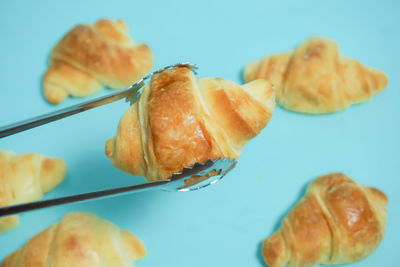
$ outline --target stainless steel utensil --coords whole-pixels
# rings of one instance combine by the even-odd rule
[[[0,208],[0,217],[7,216],[23,212],[76,202],[79,202],[125,194],[135,192],[140,192],[156,188],[171,191],[191,191],[200,189],[215,183],[224,177],[236,164],[236,160],[228,158],[225,159],[219,158],[215,160],[208,159],[205,163],[196,163],[192,166],[185,167],[180,173],[173,174],[169,179],[128,186],[62,197],[48,200],[44,200],[3,207]],[[179,67],[187,67],[194,71],[198,68],[194,65],[189,63],[178,63],[180,64],[171,65],[156,71],[144,77],[128,88],[119,92],[65,108],[46,114],[2,127],[0,127],[0,138],[4,137],[42,125],[54,121],[103,105],[125,98],[127,102],[134,103],[139,99],[144,82],[149,79],[155,74],[167,69],[171,69]]]
[[[45,124],[85,111],[125,98],[126,102],[135,103],[139,98],[141,93],[141,89],[144,85],[144,82],[156,74],[167,69],[171,69],[181,67],[187,67],[194,71],[198,68],[196,65],[189,63],[179,63],[177,64],[171,65],[158,70],[147,75],[126,89],[110,95],[101,97],[85,102],[68,107],[52,112],[39,116],[28,119],[15,123],[0,127],[0,138],[1,138]]]
[[[3,207],[0,208],[0,217],[16,214],[23,212],[55,206],[76,202],[80,202],[114,196],[123,195],[129,193],[146,191],[152,189],[160,189],[168,191],[191,191],[200,189],[215,183],[222,179],[236,164],[236,160],[218,158],[216,161],[208,160],[204,163],[195,163],[193,167],[185,167],[182,172],[173,174],[170,179],[157,181],[122,187],[74,195],[46,200],[42,200],[38,201]],[[194,176],[205,176],[212,171],[216,171],[218,175],[207,178],[191,186],[187,186],[186,182]]]

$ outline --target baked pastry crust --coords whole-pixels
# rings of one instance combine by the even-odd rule
[[[22,155],[18,155],[10,151],[0,150],[0,206],[6,206],[20,204],[24,202],[36,201],[42,198],[44,193],[51,191],[55,187],[64,179],[67,170],[65,162],[59,158],[49,158],[36,153],[30,153]],[[19,223],[19,215],[4,217],[0,218],[0,233],[4,233],[16,227]]]
[[[244,74],[245,81],[250,81],[262,78],[269,80],[275,87],[276,91],[277,103],[286,109],[298,112],[315,114],[336,112],[347,108],[351,105],[367,101],[374,95],[382,90],[387,86],[388,80],[386,76],[383,72],[361,64],[357,60],[339,55],[339,49],[337,44],[332,40],[319,36],[315,36],[310,38],[299,46],[296,50],[274,55],[264,57],[262,60],[250,63],[245,69]]]
[[[114,20],[102,19],[93,24],[83,24],[75,27],[65,35],[52,51],[50,58],[50,65],[43,79],[43,89],[44,95],[50,103],[57,104],[61,102],[69,95],[76,97],[84,97],[92,94],[104,87],[115,89],[123,89],[128,87],[151,70],[153,62],[153,56],[149,47],[145,44],[134,44],[129,35],[127,26],[122,20]]]
[[[264,241],[262,252],[265,261],[269,267],[309,267],[317,264],[332,265],[352,263],[365,258],[374,252],[382,240],[385,234],[385,226],[387,213],[385,207],[388,203],[388,199],[384,193],[374,188],[360,185],[342,173],[332,173],[327,175],[319,177],[308,185],[306,193],[303,197],[282,221],[280,229]]]
[[[111,160],[114,166],[131,174],[145,177],[149,180],[167,179],[174,173],[182,171],[183,167],[190,167],[196,162],[204,162],[208,159],[216,159],[220,157],[226,157],[237,158],[246,142],[257,135],[267,124],[271,117],[275,105],[274,100],[274,92],[271,85],[266,80],[259,80],[240,86],[233,82],[217,78],[209,78],[197,79],[191,70],[183,68],[164,71],[154,76],[150,83],[146,85],[139,101],[130,107],[120,120],[116,137],[109,139],[106,144],[106,154]]]
[[[124,230],[119,229],[117,226],[90,213],[84,212],[73,212],[64,216],[59,222],[52,225],[29,240],[24,246],[5,258],[2,263],[2,267],[42,267],[50,266],[59,267],[84,266],[99,266],[122,267],[133,266],[134,262],[144,257],[146,253],[145,248],[139,239],[132,234]]]

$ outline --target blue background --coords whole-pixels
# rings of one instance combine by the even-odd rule
[[[281,219],[302,194],[307,183],[320,175],[334,171],[344,172],[362,184],[378,187],[389,196],[387,234],[379,248],[370,257],[352,266],[374,267],[379,266],[391,267],[400,266],[398,239],[400,235],[400,159],[399,51],[400,43],[400,1],[172,1],[4,1],[0,1],[0,82],[0,126],[79,102],[83,99],[70,99],[58,106],[52,106],[45,101],[41,92],[41,81],[51,49],[70,28],[79,23],[92,23],[101,18],[121,18],[127,23],[135,41],[148,43],[155,55],[155,69],[181,61],[189,61],[199,65],[199,77],[219,77],[242,83],[241,72],[246,64],[267,54],[281,52],[293,48],[310,36],[316,34],[327,36],[337,41],[343,54],[384,71],[389,78],[389,87],[369,101],[332,115],[311,116],[289,112],[277,107],[270,123],[263,132],[246,146],[236,168],[222,181],[206,189],[188,193],[149,192],[81,204],[76,204],[24,214],[19,227],[9,233],[0,235],[0,260],[15,250],[35,234],[58,220],[69,211],[81,210],[93,212],[136,234],[144,243],[148,251],[148,257],[137,263],[137,267],[172,266],[234,266],[263,267],[260,255],[261,242],[276,229]],[[68,165],[68,174],[64,182],[47,196],[47,198],[143,182],[114,168],[104,154],[104,142],[115,134],[119,119],[128,106],[121,101],[76,116],[0,140],[0,148],[23,153],[32,151],[64,158]],[[111,93],[108,89],[92,97]]]

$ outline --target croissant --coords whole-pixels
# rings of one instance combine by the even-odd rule
[[[108,140],[106,144],[106,154],[110,159],[115,167],[137,176],[143,176],[150,180],[166,179],[176,172],[182,171],[183,167],[190,167],[196,162],[203,162],[209,159],[214,160],[219,157],[237,158],[246,142],[257,135],[267,124],[271,117],[275,105],[274,100],[274,92],[271,85],[266,80],[259,80],[240,86],[234,82],[217,78],[207,78],[197,79],[192,71],[187,68],[169,69],[155,75],[145,87],[139,101],[131,106],[120,120],[116,136]]]
[[[66,174],[66,164],[62,159],[56,158],[48,158],[40,154],[32,153],[21,155],[17,155],[10,151],[0,150],[0,206],[6,206],[18,204],[25,202],[35,201],[41,199],[44,193],[48,192],[58,185],[64,178]],[[16,215],[0,218],[0,233],[6,232],[16,227],[19,223],[19,216]]]
[[[351,105],[367,101],[374,95],[382,90],[387,86],[388,80],[385,74],[377,70],[367,66],[361,65],[357,60],[341,56],[339,56],[339,49],[337,44],[332,40],[322,37],[314,36],[309,39],[299,46],[296,50],[274,55],[264,57],[262,60],[250,63],[245,69],[244,74],[245,81],[250,81],[262,78],[269,80],[275,87],[276,91],[277,103],[283,107],[289,110],[306,113],[330,113],[339,111],[345,109]]]
[[[93,94],[98,91],[103,87],[108,87],[112,89],[122,89],[129,86],[147,73],[152,68],[153,60],[153,56],[149,47],[145,44],[141,44],[135,45],[129,36],[127,26],[123,21],[119,20],[114,21],[105,19],[101,19],[93,25],[88,24],[80,25],[75,27],[63,37],[53,50],[50,57],[50,65],[43,79],[43,87],[44,95],[50,103],[57,104],[61,102],[69,95],[76,97],[84,97]]]
[[[1,266],[4,267],[44,267],[48,266],[57,267],[66,267],[77,266],[84,267],[88,266],[95,267],[104,267],[108,266],[113,267],[133,266],[134,262],[144,257],[146,253],[144,246],[136,236],[124,230],[120,230],[117,226],[90,213],[82,212],[73,212],[64,216],[61,221],[52,225],[32,238],[22,247],[4,259]]]
[[[262,252],[265,262],[271,267],[308,267],[318,264],[331,265],[351,263],[358,261],[367,257],[377,248],[385,235],[386,211],[385,206],[389,203],[386,195],[377,189],[360,185],[342,173],[332,173],[327,175],[319,177],[308,185],[306,193],[303,197],[282,221],[281,228],[264,241]]]

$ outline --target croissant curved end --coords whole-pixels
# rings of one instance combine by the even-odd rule
[[[109,138],[106,142],[105,148],[105,152],[106,156],[110,158],[111,160],[114,154],[115,142],[115,137],[111,137],[113,138]]]
[[[59,85],[55,83],[45,83],[43,86],[43,93],[47,100],[52,104],[58,104],[64,101],[68,95],[67,91],[62,87]]]
[[[277,232],[263,242],[262,253],[265,263],[270,267],[286,266],[288,262],[288,255],[285,241],[283,237],[280,232]]]
[[[252,81],[254,79],[254,75],[259,66],[260,62],[259,60],[255,60],[257,61],[250,62],[245,68],[243,72],[243,76],[244,80],[246,83]]]

